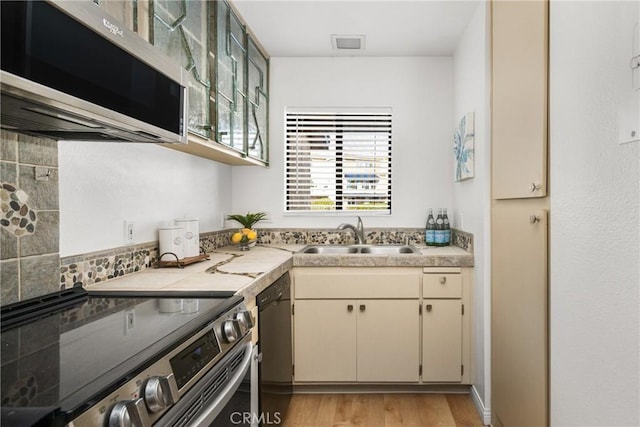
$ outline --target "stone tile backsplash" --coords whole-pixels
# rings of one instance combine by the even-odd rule
[[[75,286],[87,286],[156,266],[159,254],[158,242],[150,242],[145,244],[122,247],[116,249],[69,257],[61,258],[60,281],[60,290]],[[270,229],[258,229],[258,244],[274,245],[335,244],[351,244],[356,243],[352,231],[339,231],[332,229]],[[424,244],[424,230],[417,228],[395,228],[391,229],[365,229],[365,242],[377,244],[403,244],[408,236],[410,244]],[[200,234],[201,252],[207,253],[213,250],[230,244],[230,237],[237,229],[228,229]],[[472,253],[473,235],[454,229],[452,233],[454,244]]]
[[[56,291],[59,287],[59,278],[56,272],[60,269],[59,252],[59,204],[58,181],[58,158],[57,141],[49,139],[30,136],[5,130],[0,130],[0,203],[1,207],[0,226],[0,253],[1,285],[0,304],[4,305]],[[38,176],[45,171],[45,177]]]

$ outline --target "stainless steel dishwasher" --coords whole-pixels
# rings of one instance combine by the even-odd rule
[[[258,347],[261,359],[259,366],[259,375],[260,419],[263,425],[278,424],[284,421],[293,390],[292,379],[291,314],[290,276],[288,271],[257,296],[258,316],[258,330],[259,336]]]

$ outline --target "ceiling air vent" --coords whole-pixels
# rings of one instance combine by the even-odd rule
[[[331,37],[332,45],[333,50],[365,50],[365,35],[332,35]]]

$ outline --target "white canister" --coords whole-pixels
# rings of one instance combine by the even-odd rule
[[[185,257],[193,257],[198,256],[200,251],[199,232],[199,219],[175,219],[176,225],[184,227],[183,241],[184,249],[184,253]]]
[[[185,258],[183,239],[184,241],[184,228],[181,226],[168,226],[159,228],[159,247],[160,255],[167,253],[174,253],[180,261]],[[160,260],[165,261],[175,261],[175,257],[172,255],[165,255],[160,257]]]

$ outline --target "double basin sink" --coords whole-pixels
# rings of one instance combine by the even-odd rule
[[[357,244],[355,245],[308,245],[301,249],[298,253],[305,254],[358,254],[381,255],[389,255],[412,254],[420,253],[418,249],[411,245],[375,245]]]

